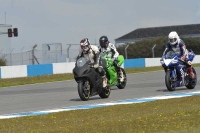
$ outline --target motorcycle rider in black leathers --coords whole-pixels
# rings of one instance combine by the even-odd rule
[[[89,60],[91,61],[92,65],[95,69],[100,75],[102,77],[103,83],[103,87],[104,89],[107,85],[107,79],[105,75],[105,72],[103,68],[99,63],[100,57],[100,53],[98,47],[94,45],[91,45],[89,40],[88,38],[84,38],[80,41],[80,45],[81,49],[77,58],[78,59],[80,57],[84,57]]]
[[[114,65],[117,71],[120,75],[120,81],[123,82],[124,78],[123,73],[120,68],[120,65],[118,63],[118,58],[119,54],[115,46],[113,45],[115,44],[110,43],[107,36],[103,35],[105,36],[101,36],[99,40],[100,48],[100,50],[99,51],[107,54],[107,56],[111,58],[114,63]]]

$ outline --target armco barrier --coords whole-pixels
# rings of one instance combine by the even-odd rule
[[[146,67],[160,66],[161,64],[160,63],[160,59],[162,58],[145,58],[145,67]],[[200,55],[196,55],[193,61],[192,62],[193,64],[200,63]]]
[[[33,76],[39,76],[44,75],[53,74],[53,65],[51,64],[41,64],[37,65],[27,65],[27,73],[28,77]]]
[[[145,59],[143,58],[139,58],[137,59],[126,59],[124,62],[124,68],[132,68],[141,67],[145,67]]]
[[[22,77],[27,77],[27,65],[22,65],[18,66],[2,66],[1,69],[1,73],[0,71],[1,75],[0,77],[3,79],[3,78],[7,78]]]
[[[57,74],[68,73],[72,73],[72,71],[75,65],[75,62],[69,62],[67,63],[53,63],[53,74]]]
[[[145,67],[159,66],[162,65],[160,63],[160,59],[162,58],[145,58]]]
[[[28,65],[10,66],[4,66],[0,67],[0,77],[1,79],[6,78],[12,78],[23,77],[38,76],[52,74],[73,73],[72,72],[72,71],[75,65],[75,62],[68,62],[64,63],[58,63],[46,64],[32,65]],[[126,59],[122,65],[123,68],[136,68],[156,66],[160,66],[160,58],[140,58],[136,59]],[[193,63],[200,63],[200,55],[196,55],[193,61]]]

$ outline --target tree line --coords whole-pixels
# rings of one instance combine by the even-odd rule
[[[154,48],[154,57],[157,58],[162,57],[163,52],[165,48],[166,43],[168,40],[169,39],[165,36],[166,37],[159,37],[151,39],[145,39],[141,41],[133,43],[129,43],[122,45],[117,47],[119,54],[124,56],[124,58],[126,57],[125,54],[125,47],[129,44],[129,47],[127,49],[127,55],[128,59],[137,58],[151,58],[153,57],[152,48],[156,43],[156,46]],[[193,50],[196,55],[200,55],[200,38],[181,38],[185,43],[188,50],[191,49]]]

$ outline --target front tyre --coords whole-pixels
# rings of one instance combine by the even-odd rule
[[[108,98],[110,95],[111,88],[110,85],[107,85],[107,87],[102,89],[101,93],[99,93],[99,96],[102,98]]]
[[[106,88],[102,88],[102,90],[99,94],[100,97],[103,98],[108,98],[110,94],[111,90],[111,88],[108,80],[107,85],[107,87]]]
[[[78,83],[78,92],[79,96],[82,101],[87,101],[89,99],[90,95],[90,90],[89,86],[88,81],[82,81]]]
[[[123,68],[120,68],[123,73],[123,79],[124,77],[123,83],[122,81],[121,83],[119,79],[119,84],[117,87],[120,89],[124,89],[126,85],[127,81],[127,79],[125,71]]]
[[[194,89],[196,85],[197,81],[197,76],[196,72],[194,68],[192,68],[193,70],[194,76],[195,74],[194,79],[190,78],[189,81],[188,85],[185,86],[189,89]]]
[[[166,71],[165,78],[165,82],[166,86],[169,91],[174,91],[176,87],[175,84],[176,82],[175,81],[171,81],[171,71]]]

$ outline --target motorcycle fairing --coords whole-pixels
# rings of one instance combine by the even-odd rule
[[[90,82],[92,86],[91,87],[97,90],[101,89],[102,87],[102,79],[100,75],[96,72],[94,68],[90,68],[90,66],[86,64],[85,65],[80,68],[80,67],[75,66],[74,70],[73,68],[74,77],[76,81],[77,82],[81,82],[79,81],[85,78],[89,79]]]

